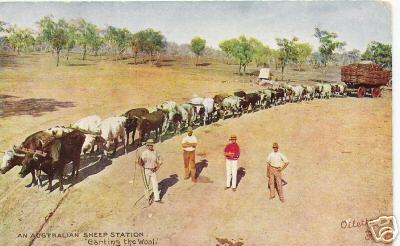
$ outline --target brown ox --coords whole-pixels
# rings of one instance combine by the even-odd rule
[[[132,132],[132,144],[134,144],[134,140],[136,129],[138,125],[138,119],[143,116],[149,114],[149,110],[145,108],[136,108],[128,111],[122,116],[125,116],[127,119],[125,125],[125,129],[127,138],[126,141],[126,145],[130,144],[129,143],[129,133]]]
[[[32,151],[42,151],[44,145],[56,138],[51,134],[46,131],[39,131],[27,137],[19,147],[14,146],[12,150],[6,152],[3,160],[0,170],[3,175],[17,165],[21,166],[28,161],[29,155],[21,149],[28,149]],[[33,170],[31,171],[32,177],[32,182],[26,186],[37,185],[37,180],[35,176],[35,171]],[[41,175],[38,172],[36,176]]]
[[[45,172],[48,176],[48,189],[52,192],[52,181],[56,172],[59,178],[60,188],[61,192],[63,189],[63,175],[65,167],[68,163],[73,162],[73,170],[70,177],[71,179],[78,176],[80,163],[80,155],[85,136],[80,130],[75,130],[66,134],[60,138],[55,138],[43,145],[42,149],[45,154],[43,155],[37,152],[27,153],[20,172],[19,173],[21,177],[25,177],[30,172],[37,170]]]
[[[141,143],[143,143],[149,135],[150,135],[151,131],[156,131],[156,137],[157,139],[160,135],[160,140],[161,138],[162,128],[165,120],[165,116],[163,112],[161,111],[156,111],[139,118],[138,123],[139,138]]]

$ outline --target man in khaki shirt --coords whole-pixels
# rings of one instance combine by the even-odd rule
[[[280,152],[279,151],[279,147],[278,143],[273,143],[273,152],[270,153],[267,158],[267,175],[269,179],[270,197],[272,200],[275,196],[275,183],[276,181],[278,194],[281,202],[284,202],[284,200],[282,188],[282,178],[281,172],[288,166],[289,162],[287,158]]]
[[[185,179],[189,179],[191,177],[193,182],[196,182],[195,171],[195,151],[197,144],[197,138],[193,135],[193,131],[192,127],[188,127],[187,131],[187,135],[182,139],[183,157],[184,161]]]

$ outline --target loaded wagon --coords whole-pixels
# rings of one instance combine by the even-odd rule
[[[384,69],[380,66],[376,64],[370,63],[361,63],[357,64],[352,64],[345,66],[341,67],[341,80],[348,86],[347,90],[349,95],[356,95],[360,98],[368,94],[375,98],[381,96],[381,90],[382,86],[388,85],[390,78],[390,72]]]

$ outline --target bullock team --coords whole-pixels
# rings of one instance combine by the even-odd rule
[[[225,94],[219,94],[213,97],[194,97],[185,103],[179,104],[173,101],[167,101],[155,107],[131,109],[121,116],[114,116],[103,120],[95,115],[86,117],[69,126],[59,126],[37,132],[29,136],[19,146],[15,146],[10,150],[4,152],[3,162],[0,167],[0,172],[4,174],[16,166],[22,166],[19,174],[22,178],[31,172],[32,182],[27,186],[36,185],[42,186],[40,177],[42,171],[48,175],[48,189],[52,192],[52,181],[55,175],[59,176],[60,190],[63,190],[63,178],[65,166],[72,162],[73,170],[70,176],[71,180],[78,176],[81,156],[85,159],[88,154],[101,155],[101,159],[108,158],[116,153],[119,141],[123,143],[125,154],[128,143],[135,144],[134,138],[137,129],[139,137],[138,145],[143,144],[151,133],[155,133],[155,139],[162,141],[162,137],[168,132],[180,134],[181,130],[193,125],[205,125],[229,117],[238,117],[245,113],[289,102],[299,102],[316,98],[329,98],[333,96],[346,96],[346,85],[341,83],[319,83],[312,86],[278,83],[271,87],[251,92],[237,91],[233,95]]]

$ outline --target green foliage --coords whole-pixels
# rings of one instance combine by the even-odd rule
[[[278,59],[281,67],[282,77],[283,77],[284,70],[285,66],[291,62],[296,62],[298,59],[299,54],[298,43],[297,44],[298,38],[294,36],[291,40],[284,38],[283,39],[279,38],[276,39],[277,44],[279,48],[278,51]]]
[[[62,49],[66,46],[68,39],[68,23],[63,19],[58,20],[58,22],[53,21],[52,16],[47,16],[42,18],[39,22],[40,34],[39,36],[41,41],[45,43],[50,44],[53,49],[57,54],[57,67],[59,64],[59,55]]]
[[[320,28],[315,28],[315,32],[314,37],[318,38],[320,43],[319,52],[321,56],[321,61],[325,68],[328,62],[333,60],[334,56],[334,52],[336,49],[344,47],[346,43],[341,41],[337,40],[338,35],[334,32],[330,32],[322,30],[318,29]]]
[[[250,42],[254,50],[254,54],[253,57],[255,62],[257,66],[268,64],[270,63],[271,59],[273,56],[273,50],[266,45],[265,45],[261,42],[258,40],[254,38],[252,38],[251,37]]]
[[[362,58],[370,60],[386,68],[391,69],[392,65],[392,46],[388,44],[384,44],[379,42],[373,41],[368,44],[366,51],[362,54]]]
[[[94,50],[98,50],[99,48],[102,44],[102,40],[100,36],[96,26],[94,24],[87,22],[83,19],[80,19],[78,23],[77,34],[77,41],[83,51],[82,58],[84,61],[86,56],[87,50],[88,48],[92,48]]]
[[[296,60],[295,58],[297,65],[298,63],[301,69],[301,65],[305,63],[307,59],[311,56],[312,51],[312,47],[309,43],[305,42],[306,43],[296,43],[295,46],[296,50],[297,48],[296,55],[297,55]]]
[[[247,65],[253,60],[255,52],[255,49],[253,45],[254,43],[254,39],[248,39],[246,36],[242,35],[237,38],[230,39],[221,41],[219,45],[222,50],[229,56],[234,58],[239,64],[239,73],[241,73],[241,69],[243,68],[244,72],[245,72]]]
[[[207,40],[203,39],[199,36],[195,36],[191,41],[191,48],[192,52],[196,54],[197,58],[202,54],[205,49],[206,41]]]
[[[130,36],[129,41],[129,45],[135,55],[135,62],[136,64],[136,59],[139,52],[142,52],[150,55],[151,56],[155,53],[160,52],[162,48],[164,48],[166,44],[165,38],[161,33],[160,31],[156,31],[150,28],[148,29],[142,30]]]
[[[106,31],[105,40],[108,44],[116,50],[117,55],[121,55],[126,49],[128,47],[131,36],[130,32],[125,28],[118,28],[111,26],[109,26]]]
[[[8,42],[12,47],[19,55],[21,50],[26,50],[33,46],[35,43],[35,39],[33,35],[33,32],[27,29],[23,29],[14,27],[10,29],[10,35],[7,39]]]
[[[220,49],[227,55],[228,61],[233,58],[234,48],[234,47],[238,45],[238,40],[235,38],[231,38],[233,39],[227,39],[220,42],[219,45]]]
[[[67,23],[67,28],[66,32],[67,38],[66,46],[67,52],[67,59],[68,61],[69,53],[76,45],[78,37],[77,28],[77,27],[74,22],[71,22]]]

